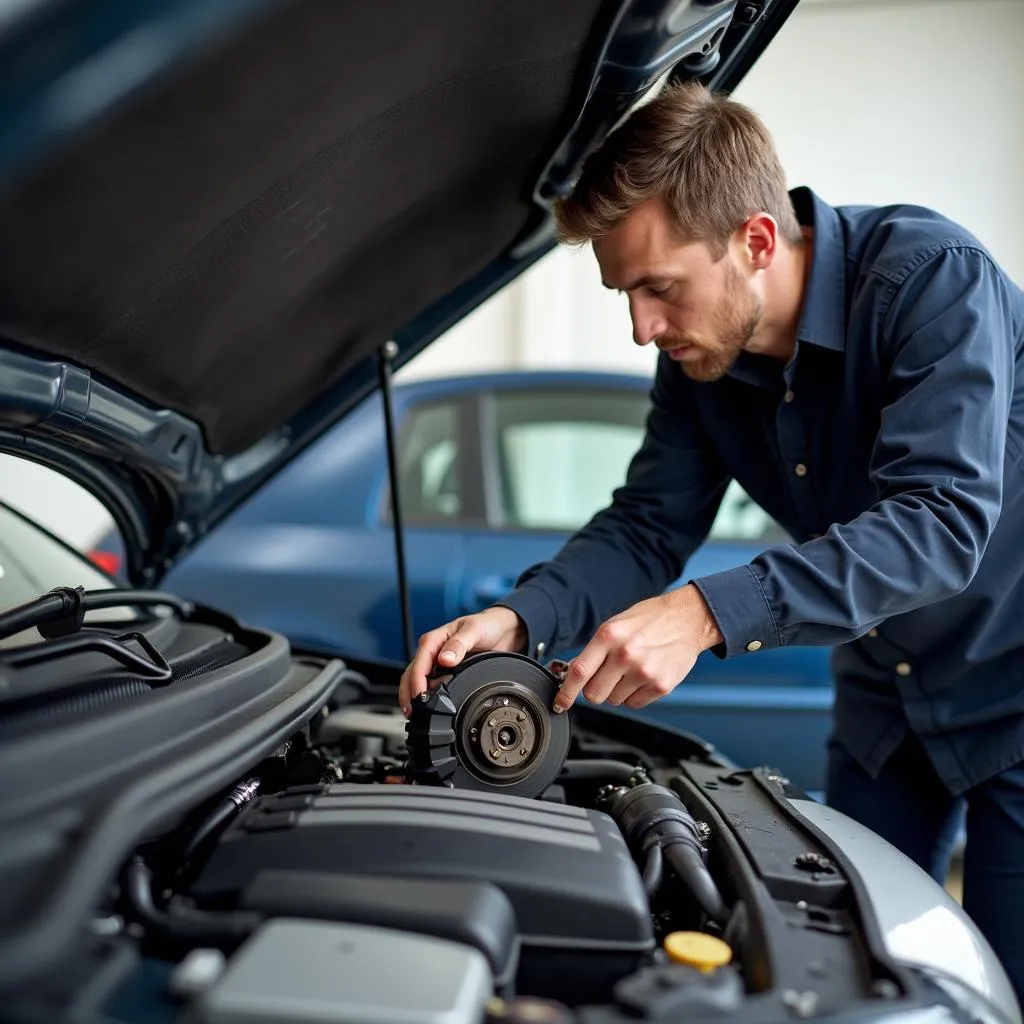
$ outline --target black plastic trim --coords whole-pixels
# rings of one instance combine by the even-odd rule
[[[850,907],[857,917],[857,922],[873,959],[883,966],[904,989],[908,994],[921,996],[917,976],[889,954],[875,915],[864,910],[872,905],[862,878],[841,847],[798,811],[787,798],[784,785],[774,781],[771,773],[761,767],[751,772],[751,776],[767,794],[779,812],[799,828],[810,834],[821,847],[828,851],[830,858],[841,871],[852,892]]]
[[[915,1003],[919,990],[911,978],[877,945],[878,934],[870,929],[866,898],[847,862],[833,856],[835,849],[775,792],[767,771],[756,781],[752,772],[719,773],[705,765],[687,763],[670,783],[694,815],[711,825],[710,852],[732,884],[734,897],[745,904],[747,937],[743,968],[755,990],[785,1000],[785,992],[812,993],[816,1001],[814,1016],[833,1013],[851,1005],[876,1008],[876,1013],[906,1009]],[[800,847],[834,862],[842,892],[831,888],[827,907],[815,900],[822,892],[809,873],[803,893],[791,885],[775,897],[771,891],[772,847],[791,844],[795,837]],[[895,998],[884,987],[871,991],[878,982],[895,982],[899,991]],[[849,991],[852,982],[863,989],[859,1000]],[[764,960],[755,955],[757,950],[765,951]],[[867,926],[862,938],[858,924]],[[810,970],[816,960],[822,969]],[[830,955],[825,944],[832,943]]]
[[[176,730],[172,716],[166,716],[165,735],[177,738],[178,750],[157,747],[150,752],[148,765],[137,765],[129,784],[109,797],[102,810],[75,835],[75,846],[63,859],[60,872],[53,876],[44,904],[36,908],[32,919],[0,932],[0,991],[10,990],[47,971],[59,969],[59,960],[70,951],[82,926],[114,876],[118,865],[147,831],[173,815],[181,814],[226,787],[305,725],[325,705],[345,666],[336,660],[324,666],[303,683],[294,678],[303,666],[297,666],[274,686],[255,710],[247,702],[223,714],[213,724],[222,735],[213,738],[201,735],[210,729]],[[193,709],[202,710],[203,701],[194,691],[186,695]],[[181,750],[190,740],[196,749]],[[292,686],[291,693],[274,693]]]

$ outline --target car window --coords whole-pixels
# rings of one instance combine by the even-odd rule
[[[461,455],[458,442],[459,406],[453,403],[434,403],[419,407],[409,414],[399,449],[399,480],[403,517],[406,521],[417,522],[457,519],[463,511],[459,484]]]
[[[646,395],[603,392],[547,394],[499,393],[494,396],[495,420],[505,525],[518,528],[569,531],[579,528],[610,501],[614,490],[624,481],[630,460],[642,442],[648,404]],[[728,487],[708,539],[713,541],[773,543],[787,538],[782,528],[733,481]]]
[[[630,460],[642,441],[647,405],[646,395],[596,392],[499,393],[494,396],[494,418],[504,522],[508,526],[530,529],[572,530],[584,524],[593,514],[608,503],[615,488],[622,484]]]

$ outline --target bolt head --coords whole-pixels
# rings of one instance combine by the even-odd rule
[[[498,724],[496,718],[492,718],[487,722],[488,728],[495,728]]]
[[[510,702],[508,697],[502,697],[501,700],[501,704],[504,706],[508,706]]]
[[[501,756],[501,752],[496,748],[492,748],[489,753],[490,753],[490,757],[494,760],[498,760]]]
[[[521,756],[526,756],[528,752],[528,748],[524,747],[522,748],[521,748],[519,752]]]
[[[516,716],[516,720],[521,723],[526,720],[526,715],[522,712],[518,712]]]

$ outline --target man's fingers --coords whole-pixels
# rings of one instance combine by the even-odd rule
[[[415,656],[403,674],[399,689],[399,704],[406,717],[411,713],[411,703],[421,695],[428,687],[427,678],[433,669],[437,653],[448,638],[448,628],[443,628],[424,635],[421,639]]]
[[[441,647],[438,657],[438,662],[445,667],[450,668],[458,665],[475,645],[479,639],[479,630],[467,623],[459,626],[451,636],[447,638]]]
[[[452,668],[459,664],[475,646],[480,638],[480,629],[471,622],[457,620],[423,635],[416,653],[402,677],[399,689],[399,701],[401,709],[407,717],[411,712],[411,703],[428,689],[428,678],[436,665],[445,668]]]
[[[585,685],[582,692],[586,700],[593,704],[603,703],[618,687],[623,679],[623,668],[613,657],[606,657],[605,661]]]
[[[576,658],[571,662],[565,678],[554,700],[553,709],[556,713],[562,713],[572,706],[579,694],[591,679],[594,673],[604,663],[604,653],[593,648],[591,644]]]
[[[674,689],[677,684],[669,685],[658,683],[648,683],[637,688],[625,701],[626,706],[633,708],[641,708],[663,698]]]
[[[633,703],[636,696],[650,687],[633,676],[627,674],[623,676],[608,697],[608,703],[613,706],[626,706],[631,707],[638,706]]]
[[[663,690],[652,685],[646,685],[637,689],[622,702],[628,707],[633,709],[637,709],[645,707],[666,695]]]

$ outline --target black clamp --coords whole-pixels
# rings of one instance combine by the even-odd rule
[[[63,602],[63,608],[57,617],[38,624],[37,630],[44,639],[51,640],[77,633],[83,628],[86,611],[85,588],[81,586],[75,588],[65,587],[54,588],[50,593],[60,597]]]

